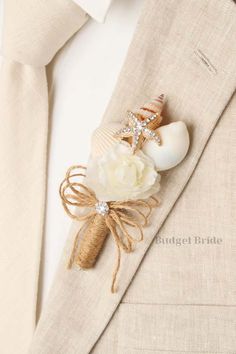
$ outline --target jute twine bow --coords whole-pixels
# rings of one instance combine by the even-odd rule
[[[112,235],[117,249],[117,258],[115,268],[113,272],[111,290],[113,294],[116,290],[116,279],[120,267],[121,255],[121,250],[127,253],[132,252],[134,244],[143,240],[143,227],[147,224],[149,216],[153,208],[159,204],[158,200],[152,196],[146,200],[132,200],[121,202],[115,201],[104,203],[107,208],[101,210],[99,207],[103,202],[99,201],[94,192],[89,187],[82,183],[78,182],[78,177],[85,177],[86,166],[72,166],[67,172],[65,177],[60,186],[60,194],[63,206],[67,214],[73,219],[86,222],[82,225],[75,238],[70,258],[68,264],[69,270],[75,263],[82,268],[89,268],[93,267],[99,255],[103,245],[109,233]],[[70,209],[70,207],[77,207],[74,214]],[[79,237],[82,232],[83,236],[79,243]],[[130,230],[133,228],[135,231],[133,236]],[[82,212],[79,211],[82,207]]]

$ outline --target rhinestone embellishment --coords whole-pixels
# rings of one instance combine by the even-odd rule
[[[121,138],[126,138],[131,137],[133,138],[132,143],[132,148],[134,152],[137,149],[141,136],[146,139],[150,140],[154,140],[159,145],[161,145],[161,141],[160,137],[158,133],[148,128],[148,124],[158,118],[158,114],[154,114],[150,117],[143,121],[140,121],[136,115],[130,111],[128,113],[128,125],[116,132],[115,136]]]
[[[103,216],[104,216],[109,213],[109,207],[107,203],[103,201],[100,201],[95,204],[95,209],[97,213]]]

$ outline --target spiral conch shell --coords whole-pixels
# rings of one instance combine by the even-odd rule
[[[161,96],[155,97],[146,103],[140,108],[137,109],[133,111],[133,113],[139,115],[142,121],[143,120],[150,118],[152,115],[156,113],[158,115],[158,119],[157,119],[149,124],[150,128],[154,130],[155,129],[160,125],[162,119],[161,115],[164,104],[164,96],[163,94],[159,95]]]
[[[189,147],[189,136],[187,128],[184,122],[179,121],[156,128],[154,127],[151,128],[161,137],[161,145],[159,145],[153,140],[146,140],[141,148],[143,152],[152,159],[158,171],[163,171],[174,167],[182,161],[186,155]],[[124,127],[124,124],[120,123],[114,123],[105,124],[96,129],[92,137],[92,158],[96,158],[100,157],[119,141],[115,137],[116,132]],[[162,119],[161,114],[164,102],[164,94],[158,97],[153,99],[138,109],[133,112],[141,117],[139,118],[145,120],[155,113],[157,113],[159,118],[155,123],[158,127]]]

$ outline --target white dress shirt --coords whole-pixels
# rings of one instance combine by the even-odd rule
[[[113,0],[99,0],[101,1],[95,0],[72,0],[76,3],[94,19],[99,22],[104,22],[110,6],[112,1]]]
[[[100,124],[102,117],[113,91],[135,29],[138,18],[141,11],[142,0],[116,0],[110,5],[111,0],[74,0],[93,17],[85,26],[62,50],[49,68],[49,77],[51,77],[50,93],[51,105],[50,120],[51,124],[50,135],[47,203],[45,233],[43,254],[42,285],[42,299],[43,303],[47,296],[50,287],[67,237],[71,222],[62,207],[58,193],[58,187],[68,167],[74,164],[86,164],[89,155],[91,135],[94,129]]]

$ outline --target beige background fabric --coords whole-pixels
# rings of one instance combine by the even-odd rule
[[[8,0],[5,4],[3,49],[3,64],[1,72],[0,107],[1,128],[0,133],[0,193],[1,197],[0,226],[0,277],[1,281],[0,304],[0,354],[22,354],[27,352],[35,326],[39,269],[43,227],[46,174],[47,141],[48,119],[48,96],[45,66],[60,48],[87,20],[87,16],[79,7],[67,0],[60,0],[50,1],[50,5],[43,1],[24,0],[24,7],[20,1]]]
[[[96,267],[88,271],[73,270],[68,272],[65,266],[75,233],[79,226],[74,224],[45,310],[41,318],[30,350],[31,354],[59,354],[90,353],[141,353],[154,352],[205,353],[209,354],[218,353],[232,354],[236,352],[234,335],[235,323],[235,299],[234,255],[235,248],[234,237],[235,223],[233,219],[235,204],[232,192],[234,185],[234,164],[233,153],[235,145],[233,125],[235,110],[234,92],[236,81],[235,73],[236,69],[235,57],[236,11],[234,1],[191,1],[154,0],[146,2],[136,33],[114,94],[103,121],[121,120],[126,111],[143,103],[156,92],[165,92],[168,97],[168,102],[164,113],[169,121],[183,120],[188,126],[191,137],[191,147],[187,157],[181,165],[163,175],[161,195],[162,205],[155,211],[150,225],[145,231],[145,241],[138,245],[134,253],[123,257],[119,281],[119,292],[114,295],[108,293],[115,254],[115,246],[110,238]],[[162,247],[154,242],[158,230],[163,237],[176,236],[222,237],[222,244],[217,246]]]

